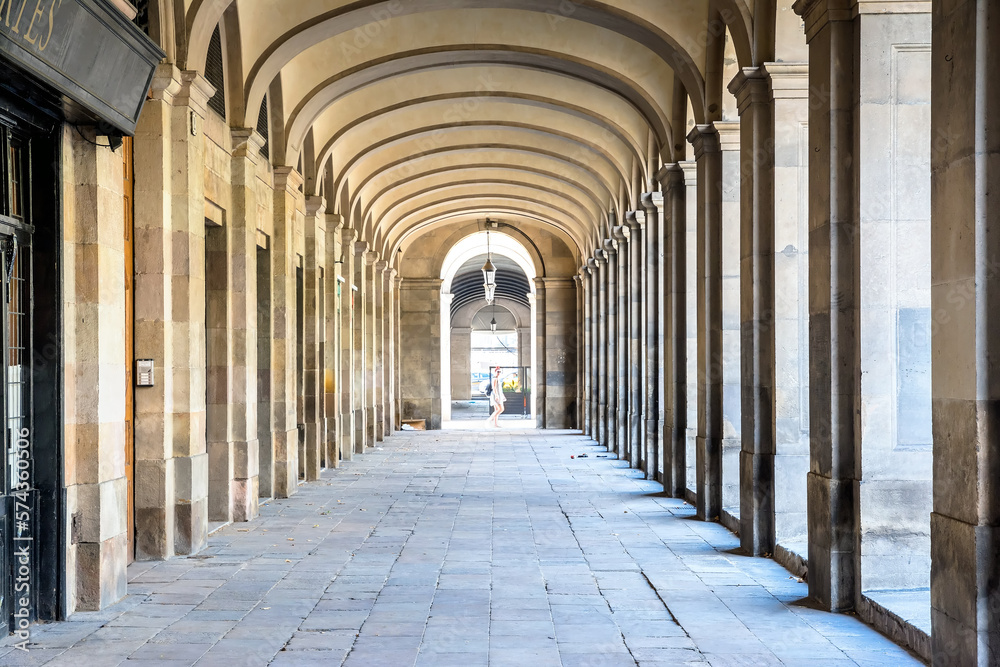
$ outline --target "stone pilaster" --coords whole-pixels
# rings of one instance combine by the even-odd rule
[[[630,288],[628,294],[628,324],[627,333],[628,349],[626,369],[628,376],[628,423],[627,449],[631,467],[648,469],[648,454],[643,441],[644,402],[646,369],[645,340],[643,334],[643,326],[646,313],[644,305],[648,291],[647,281],[643,280],[643,256],[644,244],[643,231],[646,215],[644,211],[638,210],[627,213],[625,220],[627,230],[629,258],[628,267]]]
[[[396,285],[396,270],[387,265],[384,271],[384,295],[385,349],[384,355],[385,375],[385,420],[384,433],[388,436],[394,432],[398,420],[397,409],[397,369],[398,349],[397,342],[398,320],[397,313],[398,307]]]
[[[537,428],[546,428],[547,408],[546,392],[547,382],[547,353],[546,302],[545,283],[543,278],[535,278],[534,283],[535,288],[533,301],[534,329],[535,338],[534,343],[536,376],[533,390],[536,408]]]
[[[386,427],[386,337],[387,328],[385,314],[386,302],[386,287],[385,272],[388,266],[386,262],[380,260],[375,263],[373,277],[374,318],[375,346],[374,351],[375,373],[375,439],[379,442],[383,441],[387,432]]]
[[[393,278],[394,328],[395,339],[394,344],[394,364],[395,392],[394,396],[395,408],[395,416],[394,429],[400,429],[403,411],[402,369],[402,277],[396,274]]]
[[[341,385],[342,379],[341,368],[342,304],[341,245],[340,236],[343,225],[343,216],[326,213],[326,224],[325,319],[324,374],[325,408],[327,424],[327,434],[325,448],[325,458],[327,467],[335,468],[340,466],[341,454]]]
[[[401,281],[399,298],[400,312],[400,339],[406,342],[406,354],[400,354],[400,376],[406,379],[401,384],[401,419],[425,419],[427,429],[441,429],[441,309],[440,305],[442,280],[435,278],[430,279],[406,278]]]
[[[571,278],[545,278],[541,294],[535,296],[539,311],[543,313],[544,339],[544,374],[539,374],[545,380],[542,387],[544,394],[545,428],[562,429],[577,428],[574,405],[576,397],[575,373],[577,361],[576,338],[576,282]]]
[[[934,486],[931,531],[932,566],[931,571],[932,652],[934,665],[995,665],[1000,659],[1000,488],[1000,440],[997,436],[1000,396],[997,359],[1000,354],[1000,329],[997,325],[1000,248],[997,237],[1000,202],[1000,96],[996,75],[1000,60],[1000,6],[987,0],[967,0],[949,3],[934,2],[932,88],[932,264],[933,360]]]
[[[614,374],[616,391],[615,396],[615,453],[621,460],[628,460],[630,455],[628,447],[629,385],[630,374],[628,369],[629,359],[629,293],[630,289],[628,264],[630,257],[628,228],[623,225],[612,228],[612,238],[618,246],[616,269],[615,309],[616,315],[615,328],[616,350]]]
[[[605,374],[606,396],[606,431],[604,444],[610,452],[618,452],[617,406],[618,402],[617,382],[618,376],[617,358],[618,350],[618,264],[620,260],[617,243],[611,239],[604,239],[603,250],[607,259],[607,266],[605,277],[606,318],[603,324],[606,331],[606,363]]]
[[[774,131],[773,206],[774,331],[774,455],[774,531],[776,544],[805,544],[807,534],[806,487],[809,462],[808,371],[809,367],[808,276],[808,252],[809,218],[801,213],[806,210],[808,195],[808,66],[802,63],[766,63],[765,69],[773,102]],[[760,191],[756,178],[750,187]],[[760,178],[767,180],[769,174],[763,173]]]
[[[712,124],[719,136],[722,166],[721,200],[721,238],[722,354],[721,359],[722,395],[722,520],[729,528],[735,528],[740,513],[741,405],[741,366],[740,281],[741,277],[740,256],[741,235],[740,220],[741,163],[740,123],[732,121],[717,121]]]
[[[697,516],[704,520],[715,520],[720,517],[722,505],[723,371],[722,322],[722,158],[717,130],[708,124],[695,127],[687,137],[694,149],[698,169],[697,294],[698,373],[698,434],[696,444],[696,470]]]
[[[356,259],[354,248],[358,233],[353,228],[343,228],[340,235],[341,259],[339,265],[341,271],[338,275],[339,287],[339,306],[341,327],[340,346],[340,450],[343,460],[351,460],[357,448],[355,401],[355,362],[355,300],[354,279]]]
[[[354,370],[354,392],[353,403],[355,432],[354,437],[355,453],[362,453],[373,444],[367,437],[368,432],[367,408],[370,389],[370,371],[366,363],[370,344],[368,333],[370,329],[367,314],[366,301],[368,297],[368,290],[366,282],[366,263],[365,256],[369,251],[370,247],[367,241],[355,241],[353,249],[354,254],[353,291],[353,316],[354,334],[353,340]]]
[[[729,85],[729,90],[736,96],[740,115],[741,215],[741,238],[740,257],[742,401],[740,531],[741,546],[750,556],[774,552],[775,363],[774,210],[774,126],[772,101],[765,72],[758,68],[744,68]]]
[[[600,353],[601,338],[599,332],[600,312],[600,274],[597,260],[591,257],[587,259],[590,316],[589,335],[590,344],[588,352],[590,371],[590,427],[587,433],[594,441],[599,441],[600,433]]]
[[[645,359],[643,410],[644,468],[647,479],[664,481],[667,468],[664,455],[666,426],[663,419],[668,363],[665,357],[668,341],[664,339],[668,314],[666,292],[666,263],[664,259],[666,219],[664,215],[664,198],[661,192],[654,191],[642,195],[642,203],[645,213],[645,222],[640,224],[643,241],[644,269],[642,274],[644,282],[644,300],[642,312],[644,339],[643,348]]]
[[[805,20],[810,57],[809,89],[829,93],[810,99],[809,154],[810,415],[811,467],[808,478],[809,594],[822,607],[836,611],[853,609],[858,596],[860,451],[857,418],[860,411],[859,350],[859,269],[858,262],[857,181],[851,171],[857,157],[855,153],[857,86],[854,51],[857,37],[849,3],[829,3],[825,0],[801,0],[793,7]]]
[[[195,72],[181,72],[181,90],[174,99],[175,104],[172,114],[173,160],[173,263],[171,281],[174,359],[173,364],[173,448],[175,480],[175,535],[174,550],[177,555],[195,553],[204,547],[207,541],[209,460],[206,443],[206,381],[205,184],[205,141],[202,131],[191,136],[192,123],[197,128],[207,114],[206,104],[213,90],[206,80]]]
[[[593,388],[592,379],[592,349],[594,345],[592,335],[592,321],[593,313],[591,305],[592,295],[591,277],[592,273],[588,261],[581,268],[582,313],[583,339],[582,351],[583,355],[583,373],[581,387],[581,399],[583,403],[582,428],[584,434],[591,435],[592,431],[592,392]]]
[[[586,297],[584,285],[585,281],[583,269],[573,277],[576,287],[577,302],[574,311],[576,315],[576,335],[575,348],[577,352],[576,380],[575,385],[577,389],[575,423],[579,429],[583,429],[586,419],[586,410],[584,400],[583,389],[585,385],[586,364],[587,352],[585,337],[586,327]]]
[[[125,273],[122,156],[95,144],[96,136],[91,129],[79,130],[85,137],[66,126],[62,136],[63,214],[62,237],[63,255],[63,358],[66,389],[64,406],[65,442],[68,461],[75,461],[76,466],[67,466],[66,503],[74,528],[67,555],[70,610],[99,610],[121,599],[126,593],[127,535],[125,457],[126,436],[125,423],[126,357],[121,335],[125,328]],[[28,260],[18,262],[28,280]],[[52,308],[51,304],[38,303],[39,308]]]
[[[257,172],[263,138],[252,128],[232,130],[232,211],[227,221],[230,253],[228,264],[230,268],[230,383],[232,455],[231,507],[233,521],[248,521],[258,515],[259,481],[258,398],[257,265]]]
[[[272,344],[272,387],[275,466],[274,497],[280,498],[289,497],[297,488],[299,471],[297,366],[296,255],[294,242],[296,225],[304,225],[304,199],[299,189],[303,177],[290,167],[276,167],[274,171],[274,221],[271,256],[272,268],[272,318],[274,334]]]
[[[151,98],[144,106],[135,132],[134,155],[135,188],[134,193],[135,357],[153,359],[160,378],[155,386],[136,390],[134,395],[135,455],[134,459],[136,558],[140,560],[163,559],[173,556],[176,530],[174,447],[174,377],[173,267],[174,261],[173,164],[176,147],[172,141],[176,96],[181,90],[180,71],[165,63],[157,68],[150,94]],[[67,419],[66,448],[73,442]],[[186,168],[186,162],[181,159],[180,168]]]
[[[683,173],[682,181],[685,194],[682,200],[683,209],[681,213],[685,238],[684,248],[686,253],[683,276],[679,283],[683,290],[683,302],[686,314],[685,324],[686,350],[684,359],[686,364],[684,390],[677,396],[683,398],[682,406],[686,413],[685,422],[685,484],[680,497],[689,497],[693,505],[696,501],[697,459],[697,443],[699,424],[699,351],[705,344],[699,337],[698,320],[698,268],[699,264],[698,247],[699,226],[698,221],[699,194],[698,183],[698,167],[696,161],[683,161],[678,163]]]
[[[365,340],[364,345],[364,363],[365,385],[364,403],[365,417],[365,447],[373,447],[376,440],[376,427],[377,417],[376,402],[378,366],[377,361],[377,347],[378,331],[375,312],[377,300],[376,293],[382,290],[376,290],[375,278],[378,254],[369,250],[363,257],[363,284],[361,288],[363,305],[364,329]]]
[[[688,244],[685,172],[678,163],[666,167],[661,178],[666,195],[669,218],[665,231],[663,252],[666,275],[665,285],[670,286],[665,296],[666,321],[662,339],[661,367],[666,377],[663,383],[665,393],[661,410],[665,415],[665,427],[669,432],[660,430],[664,438],[664,491],[674,497],[684,497],[686,485],[688,413],[687,409],[688,334]]]
[[[303,411],[304,435],[300,452],[300,466],[307,481],[319,479],[323,458],[323,446],[326,439],[324,407],[325,392],[321,384],[323,373],[323,361],[320,356],[325,332],[323,324],[323,306],[320,302],[320,281],[321,265],[325,256],[326,218],[325,214],[326,202],[322,197],[313,196],[306,199],[306,209],[304,221],[303,294],[303,364]]]

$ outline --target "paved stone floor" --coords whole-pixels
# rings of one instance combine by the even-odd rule
[[[0,647],[0,665],[250,665],[501,666],[736,665],[904,665],[921,663],[852,616],[822,613],[800,603],[807,589],[772,561],[736,555],[737,540],[721,526],[693,520],[691,507],[657,493],[661,489],[584,437],[560,432],[485,430],[402,433],[300,490],[292,499],[270,502],[255,522],[228,526],[210,537],[210,546],[198,556],[130,566],[129,597],[105,612],[76,614],[67,622],[33,627],[30,653]]]

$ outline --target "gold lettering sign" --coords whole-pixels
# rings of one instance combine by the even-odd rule
[[[56,13],[61,6],[62,0],[0,0],[0,29],[18,35],[40,52],[45,51],[53,34]],[[26,14],[24,9],[32,3],[34,7]],[[15,11],[11,12],[15,4],[20,4]]]

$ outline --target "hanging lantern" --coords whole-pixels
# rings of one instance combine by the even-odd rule
[[[494,316],[491,320],[490,324],[491,332],[495,333],[497,329],[497,323]]]
[[[489,240],[489,232],[487,229],[487,259],[482,268],[484,279],[485,297],[488,303],[492,303],[495,292],[495,283],[496,269],[491,260],[491,256]],[[489,219],[486,223],[489,224]]]

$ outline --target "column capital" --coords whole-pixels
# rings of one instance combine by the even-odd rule
[[[762,69],[769,80],[771,99],[807,99],[809,92],[809,73],[808,62],[769,62],[762,65]]]
[[[717,121],[712,124],[718,132],[720,150],[725,151],[740,151],[740,121]]]
[[[284,190],[296,197],[300,194],[299,188],[303,183],[303,177],[294,168],[285,166],[274,167],[273,174],[274,189],[277,191]]]
[[[343,215],[327,212],[325,216],[327,224],[327,229],[331,231],[338,231],[344,228],[345,220]]]
[[[357,240],[354,244],[353,250],[356,255],[361,255],[364,260],[364,254],[370,250],[370,246],[368,242],[361,240]]]
[[[379,260],[381,256],[376,252],[368,250],[364,253],[363,258],[366,266],[375,267]]]
[[[697,175],[697,163],[691,159],[690,161],[684,161],[677,163],[681,171],[682,171],[683,185],[688,185],[696,181]]]
[[[536,278],[536,281],[541,281],[546,290],[565,289],[576,289],[575,275],[570,277],[550,277]]]
[[[577,274],[573,276],[573,281],[577,284],[575,285],[579,286],[583,284],[584,276],[580,274]]]
[[[697,160],[707,154],[720,152],[719,137],[718,132],[712,124],[698,124],[692,129],[687,136],[688,140],[692,145]]]
[[[609,256],[617,254],[618,247],[614,240],[610,239],[605,239],[603,242],[603,249],[605,254]]]
[[[625,224],[629,230],[640,230],[645,226],[646,220],[646,212],[643,210],[636,210],[626,213]]]
[[[545,279],[541,277],[537,277],[533,279],[535,291],[534,293],[536,297],[541,294],[544,294],[545,286]]]
[[[359,235],[356,229],[352,228],[342,227],[340,231],[342,244],[346,245],[351,243],[357,239]]]
[[[658,191],[652,191],[642,194],[640,199],[642,206],[645,211],[641,221],[644,225],[646,215],[650,215],[654,209],[661,213],[664,206],[664,197],[662,192]],[[665,175],[669,180],[671,171],[668,169]]]
[[[661,186],[667,193],[676,188],[684,188],[685,171],[679,162],[677,163],[669,163],[663,166],[657,174],[657,178],[661,184]],[[663,203],[661,194],[661,200],[660,207]]]
[[[607,263],[608,259],[606,254],[603,249],[597,248],[594,252],[594,256],[595,264],[599,266]]]
[[[449,292],[442,292],[440,295],[442,305],[446,306],[450,306],[453,300],[455,295]]]
[[[750,105],[771,103],[772,99],[768,83],[767,72],[761,67],[747,67],[739,70],[727,87],[729,91],[737,99],[738,111],[741,116]]]
[[[596,260],[592,257],[586,259],[585,265],[588,271],[592,271],[596,270],[597,264]]]
[[[260,152],[265,142],[264,138],[255,128],[232,128],[231,132],[232,156],[234,159],[241,158],[247,159],[255,165],[258,163],[261,157]]]
[[[620,225],[612,228],[611,233],[612,239],[619,244],[629,239],[629,229],[624,225]]]
[[[180,72],[180,89],[174,97],[174,104],[178,106],[188,106],[201,118],[206,117],[208,100],[214,96],[216,89],[206,78],[196,71],[185,70]]]
[[[792,10],[804,20],[807,43],[824,27],[831,21],[849,21],[853,19],[853,8],[858,0],[796,0],[792,6]]]
[[[305,198],[306,210],[306,215],[312,217],[318,217],[324,215],[326,207],[326,199],[321,196],[309,196]]]
[[[175,96],[181,91],[181,72],[174,64],[165,62],[160,64],[155,68],[150,88],[150,95],[153,100],[165,101],[169,104],[173,104]]]
[[[389,266],[387,262],[383,260],[379,260],[375,262],[375,267],[376,271],[383,273],[387,272],[389,270]]]

